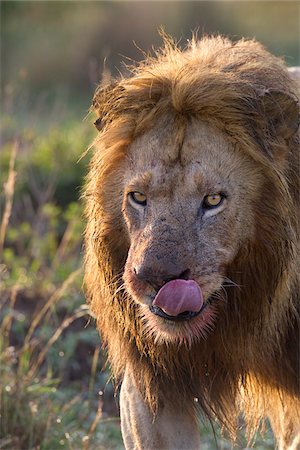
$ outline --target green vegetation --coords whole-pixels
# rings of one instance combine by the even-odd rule
[[[107,371],[101,371],[103,360],[100,350],[100,340],[96,331],[94,321],[90,318],[82,290],[82,237],[83,229],[82,206],[78,200],[87,160],[78,160],[92,137],[92,132],[86,124],[70,123],[55,127],[46,134],[37,133],[34,129],[24,128],[21,133],[10,117],[6,116],[3,121],[1,157],[1,184],[3,188],[1,199],[2,221],[0,231],[1,280],[0,329],[0,367],[1,387],[0,448],[17,450],[66,448],[73,449],[119,448],[121,444],[118,418],[111,385],[106,387],[109,375]]]

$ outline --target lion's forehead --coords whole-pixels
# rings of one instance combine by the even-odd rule
[[[164,194],[169,190],[174,193],[178,190],[182,193],[182,188],[188,194],[202,190],[210,192],[221,190],[226,186],[230,188],[236,188],[238,181],[235,174],[239,174],[240,181],[254,179],[253,167],[247,157],[237,150],[224,133],[207,123],[194,120],[186,126],[184,136],[179,140],[174,129],[176,125],[173,121],[169,123],[164,122],[136,139],[131,145],[128,158],[129,168],[125,182],[132,182],[132,188],[140,189],[146,188],[156,191],[163,190]]]

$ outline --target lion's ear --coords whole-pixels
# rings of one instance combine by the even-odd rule
[[[98,86],[95,92],[92,103],[92,108],[98,117],[94,123],[94,124],[98,131],[101,131],[103,127],[106,122],[107,114],[109,111],[110,100],[117,85],[118,85],[117,81],[113,80],[109,84],[103,85]]]
[[[262,100],[264,112],[266,118],[268,131],[269,133],[287,140],[295,134],[300,124],[300,119],[299,102],[291,96],[281,91],[270,91],[265,93]]]
[[[94,123],[94,125],[98,131],[101,131],[103,127],[103,124],[101,118],[98,118]]]

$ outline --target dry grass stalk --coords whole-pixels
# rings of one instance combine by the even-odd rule
[[[8,225],[11,214],[14,194],[15,181],[16,177],[15,164],[16,157],[19,146],[19,142],[16,140],[12,148],[10,160],[8,178],[4,186],[5,205],[0,230],[0,260],[2,256],[5,239],[6,234],[6,230]]]
[[[8,338],[11,328],[13,320],[13,315],[11,314],[7,314],[3,319],[0,329],[2,336]],[[16,284],[12,289],[11,294],[10,301],[9,305],[10,311],[13,311],[19,289],[19,286]]]
[[[54,292],[41,310],[37,314],[34,318],[29,329],[24,341],[24,347],[26,349],[35,330],[40,323],[44,315],[48,312],[51,307],[55,305],[69,287],[73,283],[77,276],[79,276],[82,270],[83,269],[79,268],[71,273],[68,277],[64,282],[61,287]]]
[[[89,440],[90,440],[96,429],[96,427],[98,423],[102,416],[103,402],[104,401],[100,398],[98,403],[98,407],[97,412],[89,430],[88,434]]]
[[[45,359],[46,356],[49,350],[52,346],[58,339],[64,330],[75,320],[88,314],[88,307],[80,308],[71,316],[66,318],[48,341],[46,346],[40,352],[38,356],[28,373],[28,378],[34,378],[36,372]]]
[[[89,397],[92,398],[93,396],[95,382],[96,374],[100,352],[100,347],[96,347],[96,349],[95,349],[92,362],[91,375],[89,386]]]
[[[61,261],[63,261],[67,248],[72,238],[74,231],[75,220],[71,220],[68,224],[61,240],[61,242],[57,250],[52,266],[53,267],[57,266]]]

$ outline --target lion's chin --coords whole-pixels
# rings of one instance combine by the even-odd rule
[[[174,321],[169,320],[154,314],[150,310],[148,305],[140,304],[140,317],[143,324],[143,331],[146,337],[153,339],[156,345],[160,345],[166,343],[172,343],[178,345],[185,345],[189,347],[194,343],[203,339],[206,339],[209,334],[213,331],[217,315],[217,308],[213,303],[207,305],[200,314],[188,320]]]

